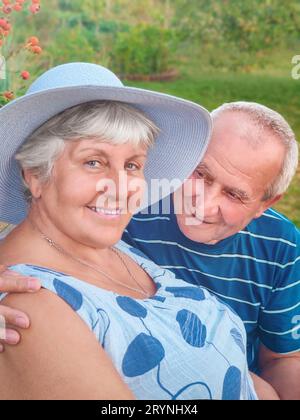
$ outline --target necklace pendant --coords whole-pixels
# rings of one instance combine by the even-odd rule
[[[46,238],[46,239],[50,246],[54,246],[54,241],[48,238]]]

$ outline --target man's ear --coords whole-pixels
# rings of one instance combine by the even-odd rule
[[[271,207],[283,197],[283,194],[280,194],[274,197],[269,199],[270,200],[263,201],[260,208],[255,215],[254,219],[255,218],[259,218],[267,209]]]
[[[41,182],[38,177],[32,170],[28,169],[23,169],[22,172],[23,177],[26,184],[30,190],[33,198],[40,198],[42,193]]]

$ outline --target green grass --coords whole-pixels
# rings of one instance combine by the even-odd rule
[[[273,74],[267,74],[267,69],[261,74],[232,74],[228,73],[215,75],[216,74],[199,74],[194,70],[191,72],[182,72],[181,77],[174,81],[168,82],[125,82],[129,85],[163,92],[191,100],[200,104],[211,110],[223,103],[240,100],[253,101],[261,103],[281,113],[289,122],[296,133],[297,139],[300,140],[300,108],[299,104],[300,92],[300,80],[296,81],[291,78],[289,73],[286,70],[285,75],[278,76]],[[283,198],[275,208],[282,212],[300,227],[300,172],[299,169],[288,191]]]

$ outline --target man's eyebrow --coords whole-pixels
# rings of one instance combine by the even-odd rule
[[[206,171],[204,172],[212,178],[213,178],[213,176],[208,167],[205,163],[201,163],[197,166],[196,171],[199,170],[201,170]]]
[[[237,189],[239,188],[231,187],[227,187],[224,189],[228,192],[233,193],[237,195],[242,199],[247,200],[249,200],[249,195],[243,190]]]

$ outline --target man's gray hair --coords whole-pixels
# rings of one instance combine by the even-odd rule
[[[155,124],[141,111],[128,104],[115,101],[93,101],[72,107],[51,118],[31,134],[16,153],[15,158],[19,163],[22,169],[29,169],[44,182],[49,180],[55,162],[64,150],[67,141],[79,141],[85,139],[98,139],[103,142],[117,145],[129,143],[135,146],[141,146],[147,148],[152,146],[159,131]],[[25,182],[24,181],[26,198],[30,203],[31,199],[31,194]]]
[[[212,111],[211,115],[214,121],[221,115],[226,112],[239,112],[249,116],[251,120],[255,123],[255,127],[259,129],[265,130],[274,135],[282,144],[285,148],[285,155],[283,161],[282,167],[280,172],[273,182],[268,187],[262,200],[267,200],[285,192],[289,186],[296,172],[298,165],[298,144],[293,131],[285,119],[277,112],[263,105],[250,102],[233,102],[231,103],[226,103]],[[257,142],[255,146],[259,145],[259,138]]]

